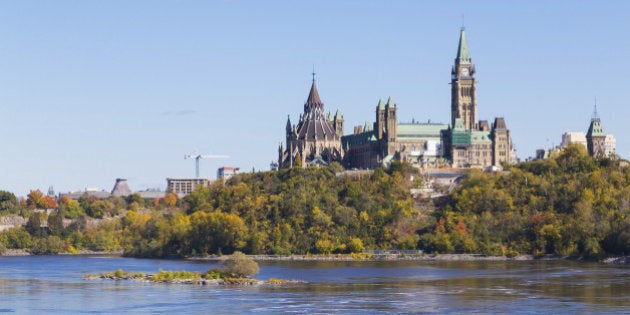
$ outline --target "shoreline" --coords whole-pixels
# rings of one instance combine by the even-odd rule
[[[70,252],[47,255],[34,255],[27,251],[22,249],[7,249],[4,253],[0,255],[0,257],[12,257],[35,256],[72,256],[74,255],[79,256],[84,255],[89,256],[87,255],[98,256],[122,256],[123,252],[122,250],[116,251],[102,251],[82,250],[78,250],[77,253],[68,253]]]
[[[500,256],[487,256],[479,254],[423,254],[419,255],[387,254],[373,255],[370,257],[358,257],[347,254],[336,254],[332,255],[289,255],[285,256],[273,255],[247,255],[255,261],[319,261],[342,262],[387,261],[532,261],[537,260],[541,261],[562,260],[582,261],[589,262],[589,260],[585,260],[559,256],[534,257],[533,255],[519,255],[514,257]],[[123,257],[123,251],[102,251],[80,250],[76,253],[62,253],[51,255],[40,255],[43,256],[112,256]],[[591,262],[613,265],[630,265],[630,256],[614,256]],[[13,257],[38,256],[21,249],[7,249],[0,257]],[[194,261],[222,261],[227,255],[220,256],[216,255],[202,257],[193,257],[175,258]],[[171,258],[153,258],[156,259],[173,259]]]
[[[364,258],[358,258],[348,254],[341,254],[337,255],[290,255],[286,256],[266,255],[247,255],[255,261],[358,261],[356,262],[364,261],[519,261],[542,260],[562,260],[567,258],[559,257],[554,257],[536,258],[531,255],[519,255],[514,257],[498,256],[488,256],[469,254],[445,254],[431,255],[427,254],[419,255],[410,255],[392,254],[374,255]],[[204,257],[190,257],[185,259],[189,260],[204,261],[218,261],[222,260],[224,256],[218,256],[217,255]]]

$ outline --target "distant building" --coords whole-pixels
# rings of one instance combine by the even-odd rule
[[[402,123],[397,120],[398,105],[390,98],[384,103],[381,99],[376,107],[376,121],[372,124],[368,123],[354,128],[354,134],[343,136],[342,141],[344,164],[345,168],[374,168],[394,160],[406,161],[424,168],[452,167],[457,168],[487,168],[515,162],[516,156],[509,130],[503,117],[496,117],[491,125],[487,120],[477,120],[476,70],[469,52],[464,29],[461,28],[457,54],[451,72],[451,124],[428,123]]]
[[[616,146],[616,138],[611,134],[605,134],[602,125],[597,113],[597,108],[595,107],[594,113],[586,133],[582,132],[565,132],[562,136],[561,148],[565,148],[572,143],[577,143],[582,145],[587,149],[590,156],[595,157],[609,157],[615,154]]]
[[[278,150],[278,162],[279,168],[291,168],[295,165],[300,165],[304,166],[316,164],[327,164],[335,161],[341,162],[343,158],[343,151],[341,145],[341,138],[343,135],[343,127],[344,121],[341,113],[338,109],[335,115],[331,113],[326,114],[324,110],[324,104],[321,100],[315,82],[314,73],[313,80],[309,95],[304,105],[304,110],[300,117],[297,125],[292,125],[289,117],[287,118],[286,131],[286,149],[281,144]]]
[[[217,172],[217,179],[222,178],[225,180],[226,180],[237,174],[240,169],[241,168],[224,166],[220,168],[219,168]]]
[[[157,199],[164,198],[166,194],[165,192],[157,189],[151,189],[142,191],[135,192],[140,195],[140,197],[146,200],[153,200]]]
[[[204,178],[167,178],[167,193],[176,193],[180,198],[191,193],[199,186],[209,187],[210,181]]]
[[[566,132],[562,135],[562,139],[561,146],[562,148],[566,148],[569,144],[573,143],[577,143],[582,145],[587,148],[587,144],[586,135],[584,132]]]
[[[111,192],[111,195],[119,197],[124,197],[128,196],[132,194],[132,192],[127,183],[127,179],[117,178],[114,187]]]

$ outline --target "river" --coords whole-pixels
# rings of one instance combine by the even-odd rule
[[[156,273],[159,269],[201,271],[217,266],[216,262],[138,259],[100,256],[29,256],[25,257],[0,257],[0,312],[61,314],[76,313],[104,314],[179,313],[199,314],[262,313],[294,312],[299,313],[357,313],[361,314],[384,313],[530,313],[534,314],[583,313],[617,313],[630,311],[630,268],[592,263],[565,261],[449,261],[293,262],[281,261],[260,263],[261,273],[254,278],[261,279],[276,278],[305,280],[309,283],[279,287],[262,286],[244,287],[232,287],[103,280],[83,280],[82,275],[90,273],[109,272],[119,268],[128,271]]]

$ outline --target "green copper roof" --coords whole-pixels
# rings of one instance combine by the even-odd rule
[[[603,131],[603,127],[601,126],[601,122],[599,118],[593,118],[591,122],[586,136],[589,137],[604,137],[605,135]]]
[[[461,118],[456,118],[455,120],[455,124],[453,128],[455,130],[465,130],[465,127],[463,122]]]
[[[378,106],[377,104],[378,109],[384,109],[385,107],[385,105],[382,99],[379,99],[379,101]]]
[[[386,106],[391,107],[395,107],[395,104],[391,96],[388,99]]]
[[[441,131],[447,129],[448,125],[444,124],[426,123],[405,123],[401,124],[397,124],[397,140],[402,141],[412,141],[441,140]]]
[[[341,118],[342,116],[342,114],[340,110],[338,108],[335,114],[335,117]]]
[[[470,145],[472,141],[472,136],[470,131],[468,130],[453,130],[452,133],[452,144],[455,145]]]
[[[463,121],[459,118],[458,117],[455,121],[455,125],[452,131],[451,132],[452,140],[452,144],[455,145],[467,145],[471,144],[472,140],[472,135],[470,130],[466,130],[464,126]]]
[[[462,27],[461,29],[458,50],[456,60],[457,64],[471,64],[471,57],[468,48],[465,32],[465,28]]]
[[[490,131],[472,131],[471,136],[471,143],[476,144],[476,143],[487,144],[491,144],[492,142]]]

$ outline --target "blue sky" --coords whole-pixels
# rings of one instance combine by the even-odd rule
[[[352,127],[374,119],[374,109],[379,99],[391,96],[397,102],[400,121],[450,122],[450,74],[464,13],[469,48],[478,73],[478,115],[482,120],[504,115],[521,159],[533,155],[536,149],[560,143],[563,131],[586,131],[592,114],[595,96],[605,132],[616,135],[618,154],[630,158],[627,118],[630,114],[627,92],[630,73],[630,1],[188,1],[0,1],[0,132],[4,135],[0,152],[0,188],[23,196],[31,189],[54,187],[57,192],[82,190],[88,187],[111,190],[116,177],[127,178],[132,189],[165,188],[167,177],[194,177],[194,161],[182,158],[193,152],[230,155],[228,160],[201,160],[201,176],[213,178],[221,165],[241,167],[242,171],[268,170],[270,161],[277,159],[277,147],[283,139],[287,114],[296,122],[308,93],[314,64],[320,95],[328,111],[342,110],[346,122],[345,133],[351,133]]]

